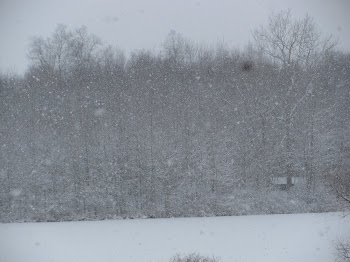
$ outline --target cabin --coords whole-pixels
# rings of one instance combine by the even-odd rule
[[[274,177],[272,178],[271,179],[271,184],[276,188],[282,190],[287,190],[287,177]],[[296,177],[292,177],[292,181],[291,185],[293,186],[297,184],[305,184],[306,182],[306,178],[302,177],[300,177],[294,176]]]

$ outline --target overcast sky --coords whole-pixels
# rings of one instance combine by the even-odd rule
[[[265,23],[269,14],[274,11],[291,8],[294,17],[302,17],[307,13],[312,16],[319,25],[324,33],[331,33],[339,39],[339,48],[350,52],[350,0],[244,0],[240,1],[236,0],[75,0],[0,0],[0,72],[5,73],[12,72],[23,73],[28,65],[27,52],[31,36],[49,36],[59,23],[65,24],[71,29],[84,25],[88,27],[88,31],[100,37],[104,43],[119,47],[127,52],[142,48],[158,50],[170,30],[174,30],[195,41],[211,44],[224,40],[229,46],[242,47],[251,39],[251,31],[259,25]]]

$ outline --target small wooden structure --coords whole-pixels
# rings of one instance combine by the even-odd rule
[[[271,182],[274,187],[279,189],[282,190],[287,190],[288,188],[287,181],[287,177],[273,177],[272,179],[271,177]],[[292,177],[291,186],[293,186],[296,184],[302,184],[306,183],[306,178],[302,177],[298,177],[294,176],[296,177]]]

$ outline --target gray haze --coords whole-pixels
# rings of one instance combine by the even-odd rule
[[[350,1],[344,0],[297,0],[289,1],[267,0],[248,0],[244,1],[232,0],[150,0],[146,1],[138,0],[89,0],[85,1],[59,0],[48,1],[44,0],[0,0],[0,33],[1,37],[0,60],[0,73],[23,73],[28,64],[27,53],[29,41],[32,36],[49,36],[59,23],[65,24],[72,28],[86,24],[89,31],[101,37],[104,43],[114,45],[128,52],[135,49],[150,49],[157,50],[169,31],[173,29],[187,37],[209,45],[219,41],[223,41],[231,46],[243,47],[250,39],[252,29],[265,22],[270,12],[290,8],[296,17],[303,16],[307,13],[311,15],[320,26],[324,33],[332,33],[339,41],[339,48],[348,51],[350,46],[350,20],[347,15],[350,8]]]

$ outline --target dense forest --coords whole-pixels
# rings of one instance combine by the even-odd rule
[[[72,29],[60,24],[49,38],[38,37],[32,40],[28,53],[32,64],[23,76],[0,75],[0,221],[51,221],[137,217],[203,216],[337,211],[333,195],[325,185],[324,176],[349,172],[350,145],[350,54],[338,51],[330,38],[321,38],[310,16],[294,22],[287,11],[270,18],[270,23],[253,32],[254,42],[241,50],[230,48],[224,42],[211,47],[196,43],[173,30],[167,35],[160,51],[138,50],[130,54],[103,44],[99,38],[89,33],[86,27]],[[282,25],[289,30],[276,30],[285,37],[273,39],[275,29]],[[278,22],[289,21],[286,27]]]

